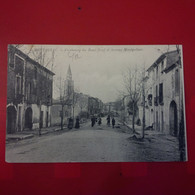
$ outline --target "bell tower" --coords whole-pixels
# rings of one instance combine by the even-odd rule
[[[66,96],[70,98],[71,100],[72,98],[72,97],[74,90],[74,81],[72,79],[72,75],[70,65],[69,66],[67,72],[65,83],[66,88],[65,92],[66,90]]]

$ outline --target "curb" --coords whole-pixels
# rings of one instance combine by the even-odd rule
[[[28,135],[13,135],[6,138],[6,141],[13,140],[19,140],[28,139],[34,137],[34,134],[30,134]]]

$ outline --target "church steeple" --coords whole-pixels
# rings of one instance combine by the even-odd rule
[[[72,95],[74,91],[74,81],[72,79],[72,75],[70,65],[69,66],[67,72],[65,83],[66,90],[64,91],[66,91],[66,95],[70,97]]]
[[[72,75],[70,67],[70,65],[69,65],[67,73],[67,80],[72,80]]]

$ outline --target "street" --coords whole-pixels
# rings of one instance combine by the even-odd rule
[[[137,141],[129,139],[131,135],[129,131],[126,127],[122,126],[119,128],[114,128],[106,126],[106,119],[103,118],[101,127],[97,125],[91,127],[90,121],[81,125],[81,129],[75,129],[65,132],[61,132],[31,139],[23,140],[19,142],[7,144],[6,149],[6,161],[9,162],[105,162],[150,161],[179,161],[179,155],[177,143],[177,140],[168,138],[164,136],[161,137],[153,135],[149,135],[150,139],[146,137],[144,141]]]

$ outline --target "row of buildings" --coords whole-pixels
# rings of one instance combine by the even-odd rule
[[[158,131],[175,136],[178,136],[179,132],[179,127],[181,124],[182,119],[184,110],[184,104],[183,81],[183,68],[181,60],[181,55],[179,49],[174,51],[164,53],[147,69],[145,78],[143,79],[144,83],[144,89],[145,103],[143,103],[143,98],[141,97],[136,108],[135,117],[135,122],[139,120],[142,122],[143,114],[143,105],[145,112],[145,128],[151,128]],[[132,114],[128,107],[129,100],[128,96],[123,98],[121,115],[122,115],[124,121],[131,123],[132,121]],[[142,94],[143,97],[143,91]]]
[[[58,100],[53,100],[53,79],[54,73],[43,66],[31,58],[23,52],[13,45],[8,45],[8,68],[7,91],[7,132],[8,134],[17,132],[29,129],[34,129],[46,127],[49,127],[53,125],[60,125],[63,117],[63,124],[66,124],[68,120],[67,119],[71,117],[76,118],[77,116],[85,118],[89,117],[91,115],[97,114],[101,112],[103,107],[102,101],[97,98],[94,98],[84,94],[80,93],[76,93],[74,90],[74,80],[73,82],[70,66],[69,66],[65,80],[65,83],[61,89],[60,96]]]
[[[40,127],[49,127],[50,125],[52,98],[53,83],[53,79],[54,73],[42,66],[18,49],[12,45],[8,45],[8,68],[7,91],[7,133],[13,133],[17,131],[21,131],[25,129],[34,129]]]
[[[69,66],[66,77],[64,86],[62,89],[61,94],[59,98],[55,100],[53,100],[53,104],[51,108],[51,124],[54,125],[60,125],[63,119],[63,125],[67,124],[69,118],[73,118],[74,119],[78,117],[82,120],[84,120],[88,118],[93,115],[97,115],[101,113],[103,109],[103,102],[99,99],[82,93],[76,92],[75,93],[74,86],[74,80],[73,82],[70,66]],[[68,100],[69,102],[66,101]]]

